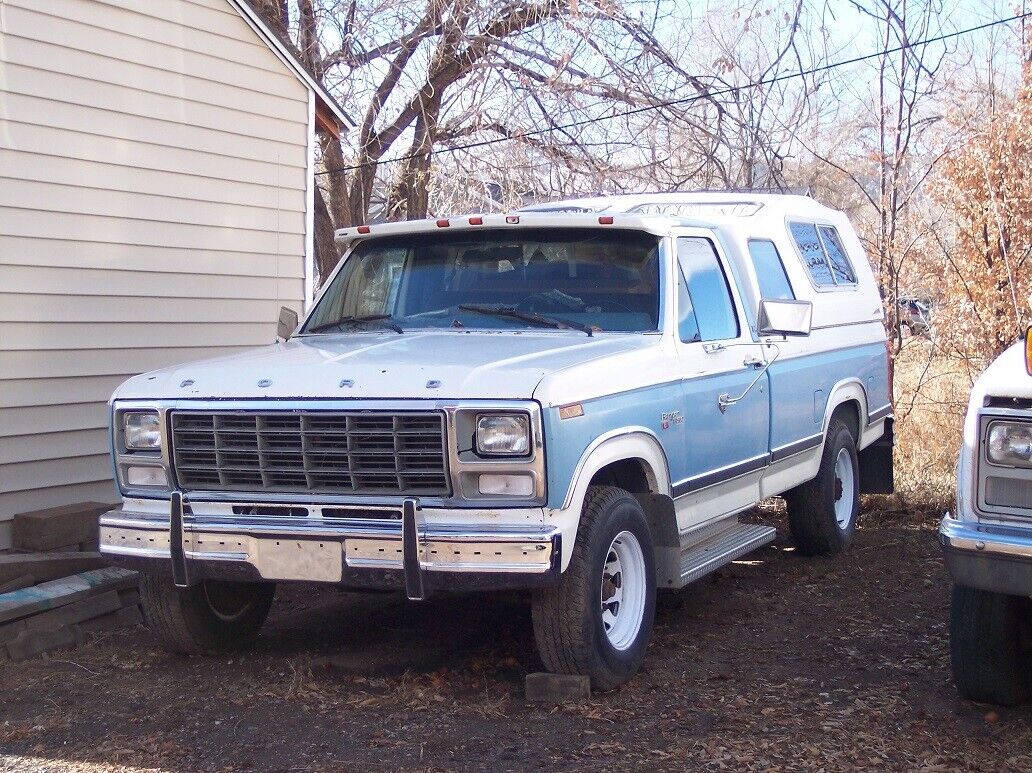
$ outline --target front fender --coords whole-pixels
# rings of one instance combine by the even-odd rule
[[[652,493],[671,495],[671,484],[667,457],[658,439],[650,429],[643,427],[630,427],[606,433],[593,441],[582,455],[574,471],[561,507],[546,511],[545,520],[557,526],[562,532],[562,561],[561,568],[565,571],[571,557],[583,504],[589,484],[598,471],[610,464],[631,459],[640,461],[644,468],[649,487]]]

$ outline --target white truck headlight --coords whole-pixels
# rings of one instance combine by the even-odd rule
[[[159,451],[161,447],[161,434],[158,413],[153,411],[128,411],[123,414],[123,438],[126,449],[130,451]]]
[[[525,414],[489,414],[478,416],[476,427],[476,446],[477,454],[483,456],[528,456],[531,446],[529,417]]]
[[[989,425],[987,448],[986,452],[989,463],[1013,467],[1032,468],[1032,423],[994,421]]]

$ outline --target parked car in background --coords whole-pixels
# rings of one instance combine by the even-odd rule
[[[300,326],[285,314],[281,342],[255,351],[140,375],[120,386],[111,402],[113,460],[125,507],[101,518],[101,550],[114,560],[145,572],[140,593],[147,621],[171,649],[214,653],[255,634],[268,612],[275,582],[307,580],[359,588],[397,588],[418,600],[439,589],[531,588],[535,638],[546,669],[589,676],[595,689],[616,688],[637,672],[650,640],[657,588],[678,588],[775,539],[773,527],[739,522],[739,514],[766,497],[784,494],[798,551],[808,555],[842,551],[854,536],[860,492],[891,491],[892,420],[882,306],[869,263],[846,216],[799,195],[647,194],[564,203],[505,215],[477,215],[343,229],[337,239],[347,253]]]
[[[969,400],[957,470],[956,510],[944,517],[939,530],[948,569],[954,581],[951,614],[951,655],[954,680],[961,695],[977,701],[1013,705],[1027,701],[1032,693],[1032,453],[1032,327],[1021,342],[1015,343],[996,359],[976,381]]]
[[[911,335],[927,335],[931,333],[932,300],[925,298],[904,296],[897,299],[899,310],[899,319],[900,325],[908,330]]]

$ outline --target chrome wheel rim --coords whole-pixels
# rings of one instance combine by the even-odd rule
[[[609,643],[617,650],[627,650],[637,638],[644,618],[646,593],[646,573],[644,556],[640,543],[630,531],[622,531],[613,540],[607,552],[602,575],[600,597],[602,624]]]
[[[836,522],[840,530],[845,530],[849,527],[853,514],[853,502],[855,498],[855,487],[856,477],[851,455],[846,448],[841,448],[837,456],[834,471],[835,476],[834,485],[834,493],[835,499],[834,506]]]

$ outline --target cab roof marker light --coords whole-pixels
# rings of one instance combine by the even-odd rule
[[[470,225],[483,225],[483,218],[478,216],[469,217],[468,222]]]
[[[437,227],[445,228],[450,226],[450,221],[447,219],[441,218],[443,219],[437,219],[436,222]]]
[[[506,216],[506,223],[516,225],[514,224],[519,224],[520,220],[519,216]]]
[[[366,234],[370,233],[371,228],[367,225],[358,226],[357,231],[360,234]]]
[[[606,225],[610,225],[614,223],[614,219],[613,216],[600,216],[598,219],[599,224]]]

